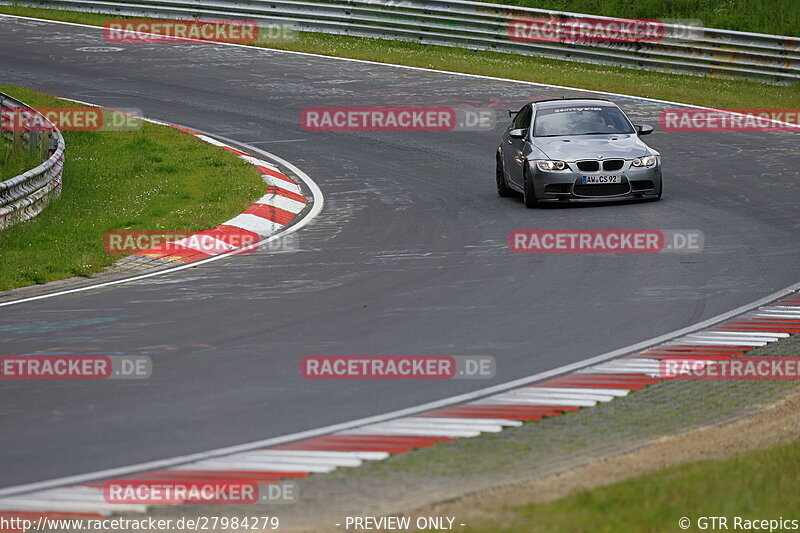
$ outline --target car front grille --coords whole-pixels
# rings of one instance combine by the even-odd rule
[[[633,189],[637,191],[640,190],[645,190],[654,189],[654,185],[653,181],[649,180],[642,180],[640,181],[635,181],[631,182]]]
[[[594,160],[586,160],[582,161],[578,161],[577,164],[578,169],[582,171],[589,172],[596,171],[600,169],[599,162]]]
[[[603,169],[607,171],[614,171],[622,169],[624,164],[624,160],[620,159],[611,159],[603,162]]]
[[[631,190],[631,185],[624,177],[622,183],[616,184],[590,184],[574,183],[573,192],[576,196],[595,197],[614,196],[628,194]]]
[[[605,161],[589,160],[577,161],[577,166],[580,171],[591,172],[600,170],[602,162],[602,166],[603,170],[610,171],[616,171],[622,169],[624,165],[624,159],[610,159]]]

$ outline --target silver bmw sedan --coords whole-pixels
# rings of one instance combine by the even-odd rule
[[[642,141],[640,137],[652,133],[653,127],[644,125],[634,125],[621,109],[613,102],[601,99],[558,99],[533,102],[522,107],[505,130],[496,157],[496,175],[497,191],[500,196],[509,196],[514,190],[522,193],[526,207],[533,207],[542,201],[606,201],[626,199],[659,199],[662,194],[661,155]]]

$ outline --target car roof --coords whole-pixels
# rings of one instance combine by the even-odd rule
[[[559,98],[555,99],[542,100],[531,102],[535,107],[543,109],[549,108],[570,107],[579,106],[602,105],[607,106],[611,105],[616,107],[616,104],[610,100],[597,98],[590,99],[584,98]]]

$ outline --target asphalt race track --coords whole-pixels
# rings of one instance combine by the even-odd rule
[[[105,44],[101,30],[0,17],[0,79],[6,83],[117,108],[137,108],[146,116],[221,135],[270,151],[292,162],[312,177],[325,194],[325,210],[297,235],[298,251],[235,256],[172,274],[105,289],[0,308],[0,353],[148,354],[154,360],[153,378],[139,381],[2,381],[0,387],[0,488],[218,448],[388,412],[561,366],[681,328],[744,304],[798,281],[800,205],[797,141],[792,133],[663,133],[657,127],[662,104],[631,98],[614,98],[636,122],[656,125],[656,132],[645,141],[663,154],[665,194],[662,202],[527,210],[519,197],[499,199],[494,186],[494,155],[504,123],[492,131],[313,133],[300,128],[301,109],[318,106],[470,105],[503,109],[540,97],[579,96],[584,92],[280,52],[210,44]],[[510,230],[536,228],[698,229],[705,233],[705,251],[694,254],[511,254],[506,245]],[[493,355],[499,365],[494,380],[303,380],[299,358],[311,355]]]

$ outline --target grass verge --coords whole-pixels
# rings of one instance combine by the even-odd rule
[[[794,490],[777,498],[769,494],[768,476],[739,475],[735,469],[721,470],[718,476],[708,473],[706,485],[691,493],[695,500],[689,505],[672,493],[684,490],[683,472],[696,472],[694,463],[704,461],[710,473],[719,465],[749,453],[795,442],[800,432],[800,398],[783,404],[784,397],[797,398],[800,386],[796,380],[775,381],[665,381],[587,409],[472,438],[456,440],[349,469],[343,469],[299,481],[304,506],[284,510],[281,520],[294,526],[291,530],[305,533],[337,530],[331,525],[344,516],[370,516],[380,514],[402,514],[406,516],[453,516],[470,527],[469,533],[552,531],[680,531],[677,522],[683,515],[695,520],[696,512],[749,515],[772,517],[767,511],[789,502]],[[775,459],[787,468],[774,468],[776,488],[798,483],[795,451],[775,447]],[[796,355],[800,349],[800,334],[750,351],[747,356],[787,357]],[[612,482],[640,484],[615,492]],[[797,506],[791,503],[784,506],[784,516]],[[588,502],[585,516],[581,497]],[[664,481],[676,480],[674,487]],[[579,496],[581,490],[591,494]]]
[[[450,71],[490,76],[598,91],[604,91],[723,108],[800,108],[800,83],[778,86],[752,81],[681,75],[546,59],[537,57],[420,44],[415,43],[312,33],[299,33],[297,41],[271,44],[272,48]],[[16,6],[0,6],[1,13],[101,26],[111,15],[95,14]]]
[[[611,485],[577,493],[548,504],[530,504],[504,509],[504,524],[473,524],[467,531],[490,533],[532,532],[609,533],[654,531],[680,531],[678,520],[686,516],[690,521],[690,531],[700,531],[698,518],[712,516],[727,517],[730,529],[753,529],[733,522],[735,516],[745,520],[777,519],[781,517],[797,520],[798,516],[786,516],[798,508],[796,495],[800,489],[800,442],[794,442],[723,461],[705,461],[678,466]],[[785,530],[773,525],[773,530]]]
[[[173,128],[141,122],[142,128],[134,131],[63,131],[67,147],[62,196],[51,204],[36,218],[0,231],[0,254],[4,268],[0,270],[0,291],[75,276],[87,276],[111,264],[123,256],[107,254],[102,238],[107,231],[127,229],[134,230],[197,231],[209,228],[241,212],[262,194],[265,186],[256,170],[233,154],[203,142],[191,135]],[[0,86],[0,90],[34,107],[78,107],[74,103],[66,102],[18,87]]]
[[[32,154],[29,150],[19,147],[15,148],[10,140],[3,138],[0,141],[0,181],[7,180],[34,168],[41,164],[41,160],[36,154]]]
[[[748,0],[593,0],[504,0],[500,2],[493,0],[477,0],[495,3],[502,3],[517,6],[624,18],[645,19],[693,19],[701,21],[700,25],[707,27],[749,32],[796,36],[800,27],[800,3],[795,0],[766,0],[759,2]]]

